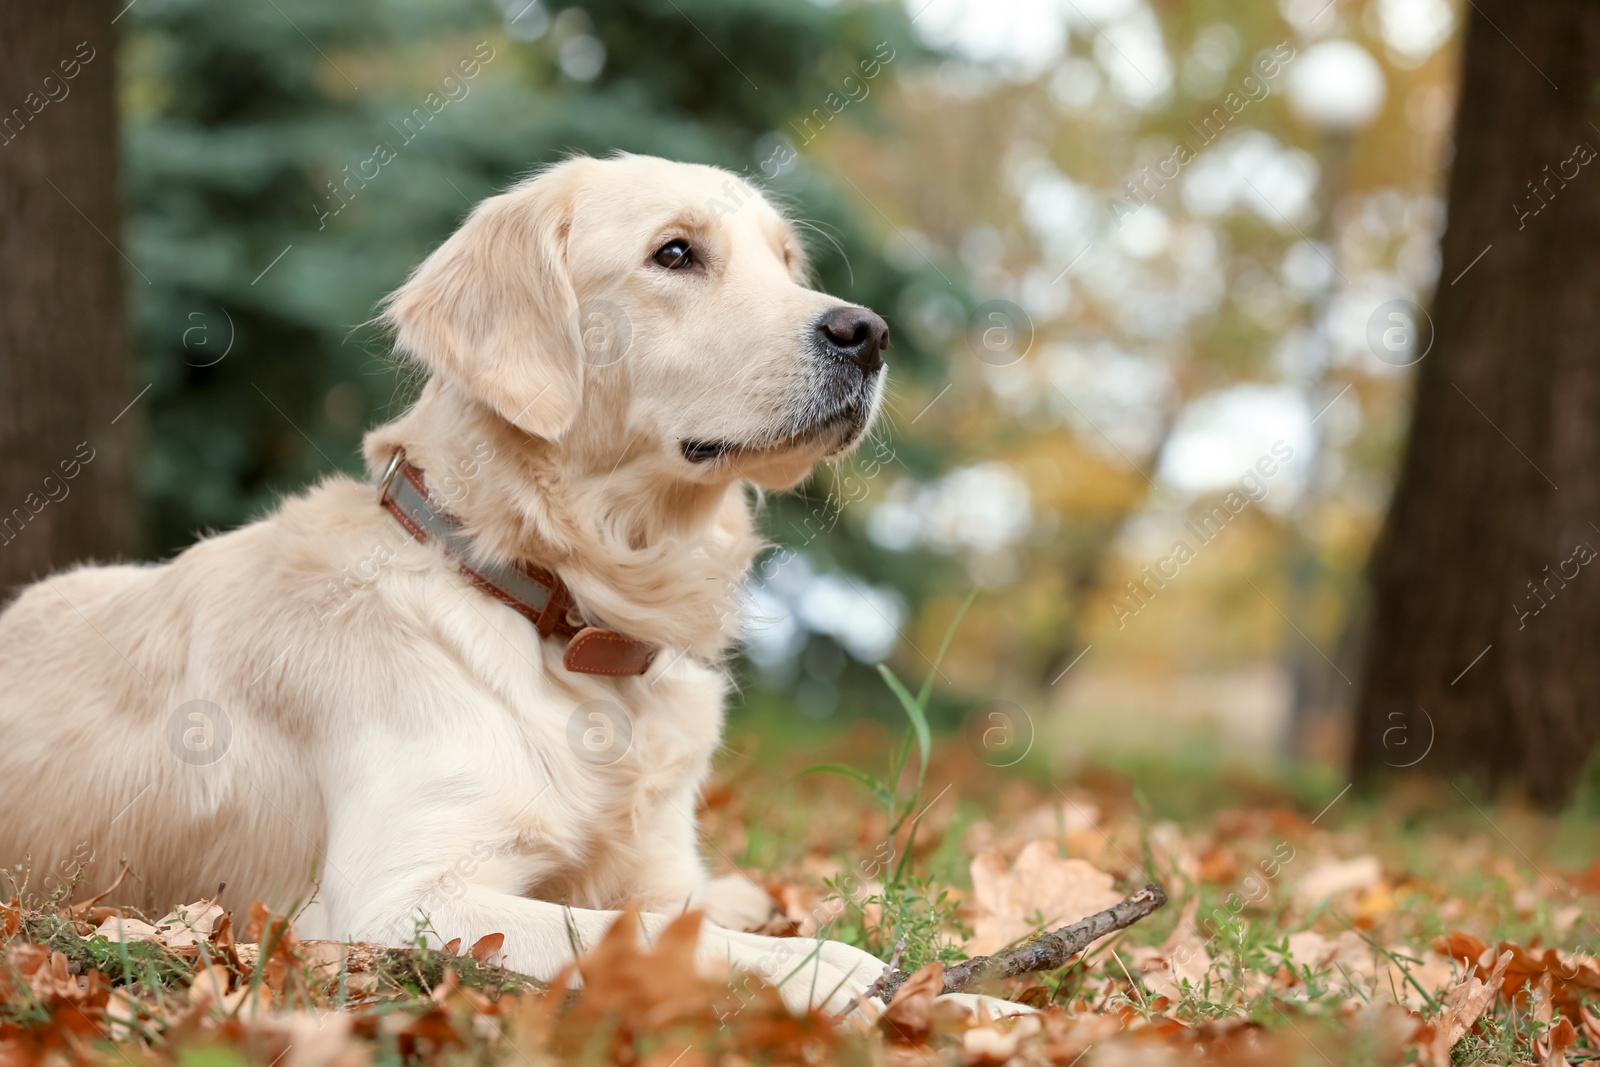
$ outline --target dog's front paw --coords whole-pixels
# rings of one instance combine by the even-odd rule
[[[814,1009],[838,1015],[850,1009],[886,971],[885,963],[863,950],[837,941],[802,938],[777,938],[711,927],[703,930],[699,949],[703,960],[726,965],[758,976],[778,989],[785,1005],[792,1013],[801,1014]],[[952,992],[936,999],[942,1009],[975,1012],[981,1020],[1036,1013],[1033,1007],[985,995]],[[868,1001],[867,1018],[874,1018],[884,1007],[878,1000]]]
[[[766,891],[743,875],[733,874],[712,879],[695,905],[704,911],[709,921],[721,927],[736,931],[755,931],[765,926],[777,910],[776,905]]]
[[[839,942],[797,938],[778,938],[713,928],[702,935],[700,952],[705,959],[726,963],[736,969],[753,974],[777,988],[787,1009],[799,1015],[814,1008],[832,1013],[842,1013],[884,973],[885,964],[867,952]]]

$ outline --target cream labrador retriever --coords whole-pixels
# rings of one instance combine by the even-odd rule
[[[506,965],[548,980],[602,935],[628,900],[641,903],[646,938],[687,906],[707,911],[701,953],[781,983],[788,1004],[841,1009],[883,972],[882,962],[844,943],[761,937],[736,928],[769,907],[762,891],[738,879],[710,881],[697,847],[696,800],[721,737],[728,678],[719,664],[737,635],[739,584],[760,544],[751,527],[746,484],[782,490],[857,445],[880,407],[889,330],[878,315],[809,288],[794,228],[752,187],[719,169],[630,156],[566,161],[482,203],[385,305],[399,347],[429,375],[416,405],[364,441],[372,485],[336,475],[245,528],[206,538],[165,564],[75,568],[28,587],[0,618],[0,862],[49,872],[89,846],[94,877],[131,863],[123,900],[157,911],[228,885],[228,898],[297,908],[304,935],[396,943],[503,934]]]

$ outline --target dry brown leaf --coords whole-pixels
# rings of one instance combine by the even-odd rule
[[[1379,885],[1382,879],[1381,865],[1376,856],[1366,855],[1347,860],[1325,859],[1313,867],[1296,882],[1295,899],[1300,908],[1308,909],[1329,899],[1353,890],[1369,890]]]
[[[1328,939],[1318,932],[1308,929],[1289,935],[1287,939],[1290,961],[1295,969],[1309,968],[1314,972],[1325,968],[1337,954],[1340,943]]]
[[[963,1063],[968,1067],[997,1067],[1018,1054],[1023,1043],[1040,1036],[1047,1025],[1039,1015],[1017,1016],[1009,1027],[1002,1029],[989,1023],[966,1030],[962,1035],[961,1048]]]
[[[1006,1033],[994,1028],[983,1027],[968,1030],[962,1036],[962,1058],[967,1067],[996,1067],[1005,1063],[1018,1053],[1019,1037],[1014,1033]]]
[[[346,1012],[316,1012],[300,1010],[261,1017],[251,1028],[251,1044],[260,1061],[278,1067],[365,1067],[373,1060],[370,1050],[351,1040],[355,1019]]]
[[[1433,940],[1432,947],[1441,954],[1462,962],[1466,967],[1491,965],[1492,957],[1488,955],[1488,945],[1472,934],[1460,931],[1452,931]]]
[[[97,905],[112,894],[121,884],[130,872],[129,864],[123,863],[118,873],[111,883],[102,891],[84,902],[73,905],[68,909],[68,913],[73,919],[83,920],[96,910]]]
[[[1042,929],[1055,929],[1115,905],[1123,896],[1115,890],[1113,877],[1080,859],[1061,859],[1054,841],[1036,840],[1026,845],[1009,869],[1001,856],[988,852],[973,859],[971,866],[975,915],[974,936],[968,947],[973,955],[989,955]],[[1043,918],[1042,928],[1034,920]]]
[[[71,974],[69,963],[65,955],[40,945],[20,942],[7,951],[4,962],[6,970],[14,973],[21,978],[36,1000],[47,1003],[59,1000],[80,1000],[85,993],[76,976]]]
[[[128,1040],[135,1032],[132,1024],[137,1024],[140,1013],[139,1002],[122,989],[111,990],[106,1006],[104,1016],[108,1036],[114,1041]]]
[[[1578,890],[1585,893],[1600,893],[1600,857],[1597,857],[1582,873],[1578,875],[1574,883]]]
[[[1449,1063],[1449,1050],[1470,1029],[1493,1002],[1500,988],[1501,981],[1514,956],[1509,950],[1500,955],[1486,982],[1479,979],[1475,973],[1467,975],[1446,993],[1442,1012],[1436,1022],[1437,1029],[1435,1057],[1442,1053],[1445,1063]]]
[[[244,932],[244,940],[258,944],[265,942],[291,944],[295,940],[291,923],[286,916],[277,915],[261,901],[253,901],[247,908],[247,920]]]
[[[1240,861],[1231,849],[1212,845],[1201,852],[1198,858],[1197,880],[1213,884],[1231,884],[1238,879],[1240,870]]]
[[[895,994],[890,1004],[877,1023],[892,1043],[903,1044],[923,1044],[931,1028],[935,1000],[943,989],[944,967],[941,963],[935,962],[926,965],[911,975]]]
[[[237,945],[235,953],[241,964],[249,967],[260,979],[262,984],[279,997],[303,992],[305,966],[299,954],[298,942],[288,917],[275,914],[260,901],[250,903],[245,931],[246,941],[255,941],[255,953],[247,958],[244,945]],[[218,928],[221,932],[226,925],[219,919]]]
[[[1497,947],[1499,951],[1511,951],[1513,959],[1503,978],[1502,990],[1509,997],[1520,999],[1524,986],[1530,983],[1538,985],[1546,975],[1551,979],[1551,996],[1556,1007],[1569,1017],[1575,1017],[1585,994],[1600,991],[1600,962],[1590,956],[1572,953],[1565,954],[1549,948],[1542,949],[1526,948],[1510,942],[1501,942]]]
[[[1370,930],[1377,920],[1394,911],[1397,905],[1393,890],[1387,881],[1381,880],[1377,884],[1360,892],[1351,917],[1357,927]]]
[[[623,1032],[632,1027],[648,1033],[677,1021],[694,1020],[704,1023],[712,1018],[713,992],[723,987],[702,977],[697,966],[696,947],[703,916],[699,911],[685,912],[674,919],[659,935],[653,950],[641,950],[637,905],[624,911],[595,948],[577,962],[584,986],[568,1020],[593,1021],[609,1015],[618,1020]]]
[[[782,913],[781,917],[775,917],[772,928],[756,931],[779,936],[816,937],[822,929],[845,913],[851,903],[829,890],[826,895],[807,884],[784,883],[769,891]],[[809,865],[806,873],[820,884],[824,879],[838,877],[839,869],[831,865],[824,867]],[[861,899],[862,891],[875,891],[876,886],[869,883],[857,890],[857,899]]]
[[[1430,995],[1437,997],[1455,981],[1460,969],[1458,964],[1434,954],[1415,951],[1403,944],[1397,951],[1397,955],[1420,959],[1420,963],[1407,965],[1402,969],[1398,963],[1390,962],[1391,977],[1403,1003],[1412,1010],[1420,1014],[1427,1010],[1426,998],[1414,987],[1419,986]]]
[[[1346,1007],[1349,1011],[1373,1001],[1397,1003],[1414,1012],[1426,1011],[1431,996],[1449,987],[1460,971],[1460,962],[1452,963],[1437,954],[1425,954],[1404,943],[1387,945],[1387,953],[1352,928],[1331,939],[1309,929],[1288,936],[1289,962],[1298,977],[1303,967],[1323,974],[1327,988],[1348,998]],[[1422,960],[1418,963],[1401,963],[1396,957]]]
[[[1580,1005],[1578,1016],[1580,1025],[1590,1047],[1600,1049],[1600,1016],[1592,1012],[1585,1006]]]
[[[639,1062],[639,1067],[709,1067],[710,1061],[702,1050],[692,1047],[678,1049],[673,1044],[664,1044]]]
[[[202,939],[213,934],[225,913],[224,909],[211,900],[203,900],[174,909],[155,924],[156,938],[170,948],[182,948],[195,946]]]
[[[1569,1067],[1565,1052],[1576,1045],[1577,1037],[1576,1031],[1569,1020],[1564,1017],[1549,1029],[1543,1039],[1536,1039],[1534,1043],[1540,1058],[1539,1067]]]
[[[504,945],[505,937],[504,933],[490,933],[475,941],[469,950],[469,954],[471,958],[481,963],[490,964],[495,962]]]
[[[1584,909],[1578,905],[1568,905],[1554,909],[1551,918],[1551,925],[1554,932],[1559,936],[1568,933],[1584,915]]]
[[[1405,1049],[1412,1044],[1425,1045],[1434,1038],[1435,1028],[1416,1013],[1392,1001],[1387,1001],[1374,1004],[1362,1009],[1358,1017],[1360,1023],[1372,1036],[1378,1063],[1405,1063]]]
[[[188,999],[191,1006],[202,1010],[223,1002],[229,991],[230,977],[226,969],[217,964],[213,963],[197,969],[188,990]]]
[[[19,899],[14,899],[8,903],[0,903],[0,938],[10,937],[21,928],[22,911]]]
[[[160,932],[156,926],[143,921],[129,917],[114,916],[106,919],[95,931],[95,936],[103,937],[112,942],[133,942],[158,940]]]
[[[268,1017],[271,1013],[276,1002],[272,988],[265,983],[256,985],[244,983],[222,999],[222,1014],[238,1018],[242,1021],[251,1021]]]

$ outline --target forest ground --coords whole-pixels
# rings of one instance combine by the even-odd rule
[[[773,898],[767,932],[842,937],[918,973],[879,1019],[789,1018],[770,988],[695,975],[688,925],[647,953],[619,935],[594,948],[582,965],[584,989],[564,995],[497,970],[494,937],[453,951],[389,951],[294,940],[291,926],[246,901],[197,902],[173,917],[121,915],[126,940],[108,937],[120,918],[89,899],[102,886],[68,885],[0,911],[0,1064],[54,1062],[299,1067],[399,1062],[527,1064],[582,1062],[684,1067],[710,1063],[1077,1064],[1564,1064],[1600,1057],[1599,829],[1582,803],[1563,816],[1540,815],[1508,799],[1492,804],[1464,785],[1415,780],[1364,793],[1325,769],[1284,776],[1170,762],[1090,767],[1063,779],[1034,769],[997,773],[956,737],[934,743],[920,792],[912,768],[865,784],[874,771],[800,774],[821,764],[854,768],[859,753],[894,751],[896,739],[872,723],[803,750],[752,733],[731,738],[702,808],[705,851],[719,873],[742,872]],[[990,991],[1043,1008],[1043,1015],[989,1023],[933,1005],[940,964],[996,950],[1104,907],[1153,879],[1169,892],[1167,907],[1098,943],[1061,971],[1015,978]]]

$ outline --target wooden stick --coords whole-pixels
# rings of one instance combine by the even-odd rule
[[[1128,927],[1164,906],[1168,898],[1161,886],[1151,882],[1142,889],[1111,907],[1055,931],[1047,932],[992,956],[980,956],[949,966],[945,972],[943,993],[961,992],[982,981],[998,981],[1021,974],[1062,968],[1074,956],[1107,934]],[[887,1004],[910,975],[902,970],[887,969],[866,993],[867,997],[877,996]]]

